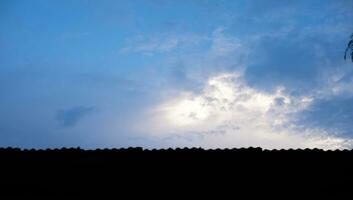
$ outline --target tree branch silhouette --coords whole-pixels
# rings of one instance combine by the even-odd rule
[[[349,57],[350,54],[351,60],[353,63],[353,33],[350,37],[350,40],[347,45],[345,52],[344,58],[346,61],[347,57],[347,53]]]

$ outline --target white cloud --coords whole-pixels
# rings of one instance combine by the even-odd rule
[[[212,45],[209,54],[213,55],[214,56],[223,56],[231,54],[229,53],[234,53],[241,50],[244,50],[238,38],[227,36],[224,35],[224,28],[219,28],[215,30],[212,35]]]
[[[126,45],[122,48],[120,50],[121,53],[141,53],[146,55],[152,55],[158,53],[169,53],[174,50],[178,49],[182,52],[189,51],[189,52],[201,50],[203,56],[209,57],[209,59],[225,59],[229,60],[229,56],[235,54],[239,57],[240,55],[244,56],[249,51],[242,43],[238,38],[229,35],[225,35],[225,28],[218,28],[213,31],[211,35],[186,34],[176,35],[171,34],[167,35],[160,35],[144,36],[140,35],[135,37],[133,37],[126,41]],[[209,48],[204,46],[203,47],[199,46],[201,44],[205,45],[205,44],[209,45]]]
[[[321,87],[318,89],[312,94],[314,95],[318,98],[324,99],[328,99],[343,95],[347,97],[353,96],[353,70],[351,64],[352,63],[345,63],[345,64],[335,67],[330,70],[327,70],[323,71],[321,77],[320,76]]]
[[[183,35],[163,35],[141,36],[141,35],[129,39],[124,47],[120,49],[120,53],[141,53],[147,55],[153,55],[157,53],[167,53],[172,51],[178,48],[178,47],[186,49],[190,48],[197,46],[200,42],[204,40],[208,40],[208,38],[202,36],[190,34],[185,34]]]
[[[313,97],[303,96],[291,96],[286,93],[284,87],[279,87],[271,93],[265,93],[257,90],[246,85],[242,79],[242,74],[232,73],[226,73],[210,78],[206,83],[203,91],[199,94],[188,92],[182,92],[179,96],[162,103],[150,110],[147,116],[149,120],[145,120],[140,131],[147,132],[151,138],[163,140],[167,146],[201,146],[205,148],[239,147],[258,146],[265,148],[316,148],[331,149],[351,147],[353,141],[338,137],[333,134],[320,129],[300,127],[291,123],[295,114],[305,109],[314,101]]]
[[[151,43],[139,42],[133,47],[143,53],[149,52],[153,53],[171,50],[177,46],[179,51],[178,57],[183,65],[183,73],[187,80],[192,80],[198,83],[204,83],[203,90],[185,90],[180,92],[171,85],[164,87],[160,93],[167,93],[169,86],[171,91],[169,98],[146,112],[133,128],[133,132],[138,132],[149,139],[165,147],[199,146],[207,148],[213,148],[259,146],[265,148],[321,148],[325,149],[348,148],[353,147],[353,141],[340,136],[336,133],[320,127],[307,127],[302,124],[298,124],[298,115],[307,110],[316,102],[333,94],[340,94],[351,89],[352,81],[346,82],[341,81],[346,71],[331,73],[322,78],[326,83],[319,87],[305,92],[301,95],[291,93],[294,88],[286,88],[280,85],[271,91],[263,91],[247,84],[244,76],[247,66],[256,61],[250,58],[256,51],[252,50],[263,36],[253,37],[254,35],[241,39],[232,35],[227,35],[222,27],[214,31],[208,36],[192,35],[181,35],[177,37],[166,37],[151,39]],[[287,26],[278,35],[270,33],[272,37],[284,37],[294,28]],[[170,62],[165,62],[162,66],[172,65],[175,60],[167,55],[166,59]],[[272,69],[270,64],[267,69]]]
[[[138,52],[148,54],[161,53],[170,51],[177,47],[178,43],[179,43],[179,39],[174,37],[169,37],[165,38],[155,37],[146,38],[141,36],[137,38],[136,38],[128,43],[127,46],[123,47],[120,51],[124,53],[131,52]]]

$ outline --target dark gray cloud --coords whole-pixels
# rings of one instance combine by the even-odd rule
[[[256,86],[261,87],[265,86],[270,87],[281,84],[289,86],[295,83],[296,85],[301,82],[306,82],[302,85],[307,87],[313,84],[315,80],[313,78],[317,73],[319,67],[317,63],[318,59],[315,55],[315,51],[309,45],[305,45],[302,47],[293,41],[288,41],[280,39],[272,39],[268,38],[260,42],[260,48],[256,50],[257,54],[254,54],[255,64],[249,65],[246,71],[246,77],[248,81]]]
[[[327,130],[331,130],[337,133],[352,137],[353,135],[353,131],[352,133],[353,127],[353,97],[338,96],[331,99],[324,99],[315,101],[313,105],[306,110],[299,114],[298,124],[314,127],[318,127],[323,128]]]
[[[62,127],[72,127],[76,125],[81,119],[94,111],[94,108],[92,107],[79,106],[64,110],[62,110],[58,111],[56,117],[56,118]]]
[[[306,90],[318,87],[321,83],[317,81],[317,76],[324,71],[339,67],[342,65],[344,49],[346,45],[346,40],[353,30],[353,24],[351,23],[353,15],[346,11],[353,9],[351,1],[328,1],[324,0],[302,1],[303,0],[295,1],[287,0],[283,1],[269,0],[270,1],[254,0],[245,2],[242,9],[238,13],[234,13],[228,30],[241,39],[247,46],[251,47],[250,64],[247,64],[246,77],[247,82],[252,86],[267,90],[279,85],[283,85],[288,88],[295,89]]]

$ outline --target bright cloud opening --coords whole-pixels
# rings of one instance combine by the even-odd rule
[[[205,86],[201,93],[183,92],[177,97],[161,104],[151,110],[148,117],[149,119],[144,122],[143,131],[149,133],[150,138],[162,139],[169,146],[200,146],[206,148],[238,147],[259,146],[265,148],[320,148],[327,149],[346,148],[352,145],[352,141],[335,136],[335,134],[319,129],[299,127],[293,122],[297,113],[306,109],[315,99],[309,96],[292,96],[286,93],[285,87],[279,87],[272,92],[267,93],[255,89],[249,86],[244,82],[240,73],[226,73],[210,78],[205,84]]]

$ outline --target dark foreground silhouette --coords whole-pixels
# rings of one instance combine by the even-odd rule
[[[138,148],[103,150],[62,149],[58,150],[24,150],[8,148],[0,150],[0,196],[17,196],[28,197],[41,195],[54,196],[70,196],[81,195],[89,197],[96,195],[102,196],[111,195],[125,199],[125,195],[130,198],[141,195],[147,198],[159,196],[169,199],[177,196],[185,198],[206,196],[217,198],[226,195],[233,197],[242,196],[280,196],[286,199],[294,196],[298,198],[305,198],[309,196],[319,197],[340,196],[353,196],[353,151],[325,151],[316,149],[310,150],[278,150],[270,151],[257,148],[221,150],[186,149],[164,150],[145,150]]]

